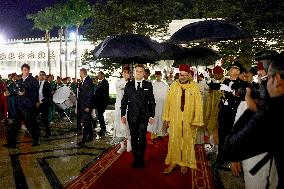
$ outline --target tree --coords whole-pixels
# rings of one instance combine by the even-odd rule
[[[78,60],[79,62],[78,51],[78,39],[79,27],[84,24],[84,21],[91,16],[91,8],[86,0],[69,0],[67,4],[68,8],[69,9],[71,18],[70,17],[71,25],[76,25],[76,30],[75,49],[76,56],[75,61],[75,78],[77,78]]]
[[[168,26],[174,16],[174,11],[180,9],[182,4],[176,2],[172,0],[155,0],[157,1],[145,0],[141,1],[135,0],[126,0],[122,1],[114,0],[105,1],[99,1],[93,6],[93,10],[91,20],[88,26],[86,33],[88,39],[94,42],[98,40],[102,40],[108,36],[113,35],[128,33],[135,33],[152,36],[162,37],[166,35],[168,30]]]
[[[239,41],[230,41],[219,43],[217,44],[220,50],[220,53],[229,61],[231,56],[240,56],[241,62],[249,67],[252,62],[254,53],[263,49],[280,50],[284,48],[284,21],[284,15],[283,11],[284,5],[283,1],[279,0],[242,0],[238,1],[222,0],[195,0],[193,8],[186,16],[190,16],[193,18],[223,18],[240,26],[250,34],[251,38],[252,39]]]
[[[54,25],[57,27],[59,27],[58,33],[60,42],[59,53],[60,51],[59,56],[60,56],[59,59],[60,69],[59,67],[60,72],[60,76],[62,79],[63,73],[62,75],[63,65],[61,55],[63,51],[62,44],[63,31],[63,27],[67,24],[65,24],[65,19],[62,15],[62,11],[64,11],[65,10],[63,5],[61,4],[56,4],[53,8],[55,15],[53,22],[54,20]]]
[[[135,33],[149,36],[153,37],[153,36],[162,38],[168,35],[168,26],[171,21],[175,16],[175,11],[181,9],[182,4],[177,2],[173,0],[144,0],[140,1],[136,0],[110,0],[108,1],[98,0],[92,8],[92,14],[88,25],[87,26],[86,35],[88,40],[92,41],[96,44],[98,40],[102,40],[109,36],[114,35],[129,33]],[[110,59],[103,62],[109,67],[113,68],[117,68],[117,64],[113,65]],[[93,61],[95,58],[93,56]]]
[[[27,19],[29,19],[33,20],[34,24],[34,28],[37,29],[44,31],[45,31],[45,37],[47,45],[48,51],[48,58],[47,62],[49,71],[48,69],[49,74],[51,74],[50,54],[50,31],[54,26],[53,20],[54,18],[54,13],[50,7],[48,7],[43,10],[40,11],[35,14],[33,14],[27,15]]]
[[[105,74],[107,78],[108,77],[114,73],[117,69],[121,68],[122,63],[115,63],[111,60],[107,59],[99,59],[99,60],[94,57],[93,52],[93,51],[88,52],[90,51],[85,50],[84,54],[82,56],[82,65],[86,66],[90,72],[91,74],[95,74],[95,70],[97,69],[101,69],[105,70]],[[100,64],[100,65],[98,64],[99,62]]]

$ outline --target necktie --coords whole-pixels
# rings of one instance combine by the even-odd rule
[[[141,86],[140,83],[142,82],[136,82],[138,83],[137,90],[141,90]]]
[[[42,82],[43,81],[40,81],[39,86],[41,86]]]

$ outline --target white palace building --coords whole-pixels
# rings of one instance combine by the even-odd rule
[[[47,46],[44,38],[28,38],[24,39],[11,39],[6,41],[0,45],[0,75],[5,78],[8,74],[13,72],[20,73],[20,68],[23,63],[28,63],[31,67],[31,71],[33,75],[37,75],[40,70],[45,70],[48,74],[47,53]],[[68,39],[68,50],[67,48],[68,56],[68,61],[65,61],[65,48],[64,46],[65,42],[63,37],[63,50],[60,55],[59,38],[52,37],[50,41],[50,53],[51,73],[56,76],[60,75],[59,71],[60,67],[60,57],[62,61],[62,75],[63,77],[67,76],[74,77],[75,73],[75,60],[76,56],[75,49],[75,40]],[[78,49],[79,55],[84,53],[85,50],[91,51],[95,46],[81,36],[80,36],[78,41]],[[66,72],[65,65],[67,65],[67,75]]]
[[[0,42],[0,74],[3,78],[7,78],[8,74],[16,72],[16,73],[20,74],[20,68],[23,63],[28,63],[31,67],[31,71],[33,75],[37,75],[40,70],[44,70],[48,74],[47,55],[47,46],[44,38],[27,38],[25,39],[10,39]],[[73,78],[75,75],[75,60],[76,56],[75,49],[75,40],[70,37],[68,40],[68,50],[67,48],[68,56],[67,61],[65,61],[65,53],[62,51],[60,55],[59,38],[57,37],[52,37],[50,41],[51,63],[51,73],[55,76],[60,76],[60,57],[62,61],[62,77],[68,76]],[[79,60],[78,69],[82,66],[81,61],[82,56],[86,50],[89,51],[95,48],[95,45],[85,39],[81,36],[79,36],[78,45],[78,56]],[[200,21],[199,19],[185,19],[183,20],[175,20],[170,23],[169,30],[170,35],[185,25],[193,22]],[[65,51],[65,42],[63,38],[62,50]],[[67,66],[67,75],[66,72],[66,64]],[[77,77],[79,76],[77,73]]]

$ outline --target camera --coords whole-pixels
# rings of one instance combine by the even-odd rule
[[[254,99],[260,99],[260,85],[257,83],[253,83],[249,86],[240,86],[240,87],[236,89],[236,95],[240,97],[243,100],[245,100],[246,90],[247,87],[251,89],[251,97]]]
[[[25,92],[25,87],[23,83],[17,83],[16,86],[16,94],[19,94],[21,91],[21,93]]]

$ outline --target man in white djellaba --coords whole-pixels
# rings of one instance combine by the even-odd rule
[[[126,84],[130,79],[130,68],[128,67],[124,67],[123,70],[122,74],[122,78],[116,81],[115,85],[117,94],[115,106],[115,111],[114,130],[114,138],[120,140],[121,147],[120,148],[117,152],[118,153],[122,153],[125,151],[130,152],[132,149],[131,144],[131,140],[129,128],[127,123],[125,124],[124,125],[121,121],[121,101],[124,94],[124,89]],[[126,146],[125,143],[125,139],[127,139]]]
[[[153,91],[156,105],[155,110],[155,117],[154,124],[148,126],[148,131],[151,132],[151,138],[153,142],[156,142],[157,139],[164,136],[166,132],[163,128],[163,123],[162,116],[164,107],[164,103],[166,99],[169,87],[166,83],[161,80],[162,79],[162,75],[161,71],[155,71],[156,82],[153,85]]]

